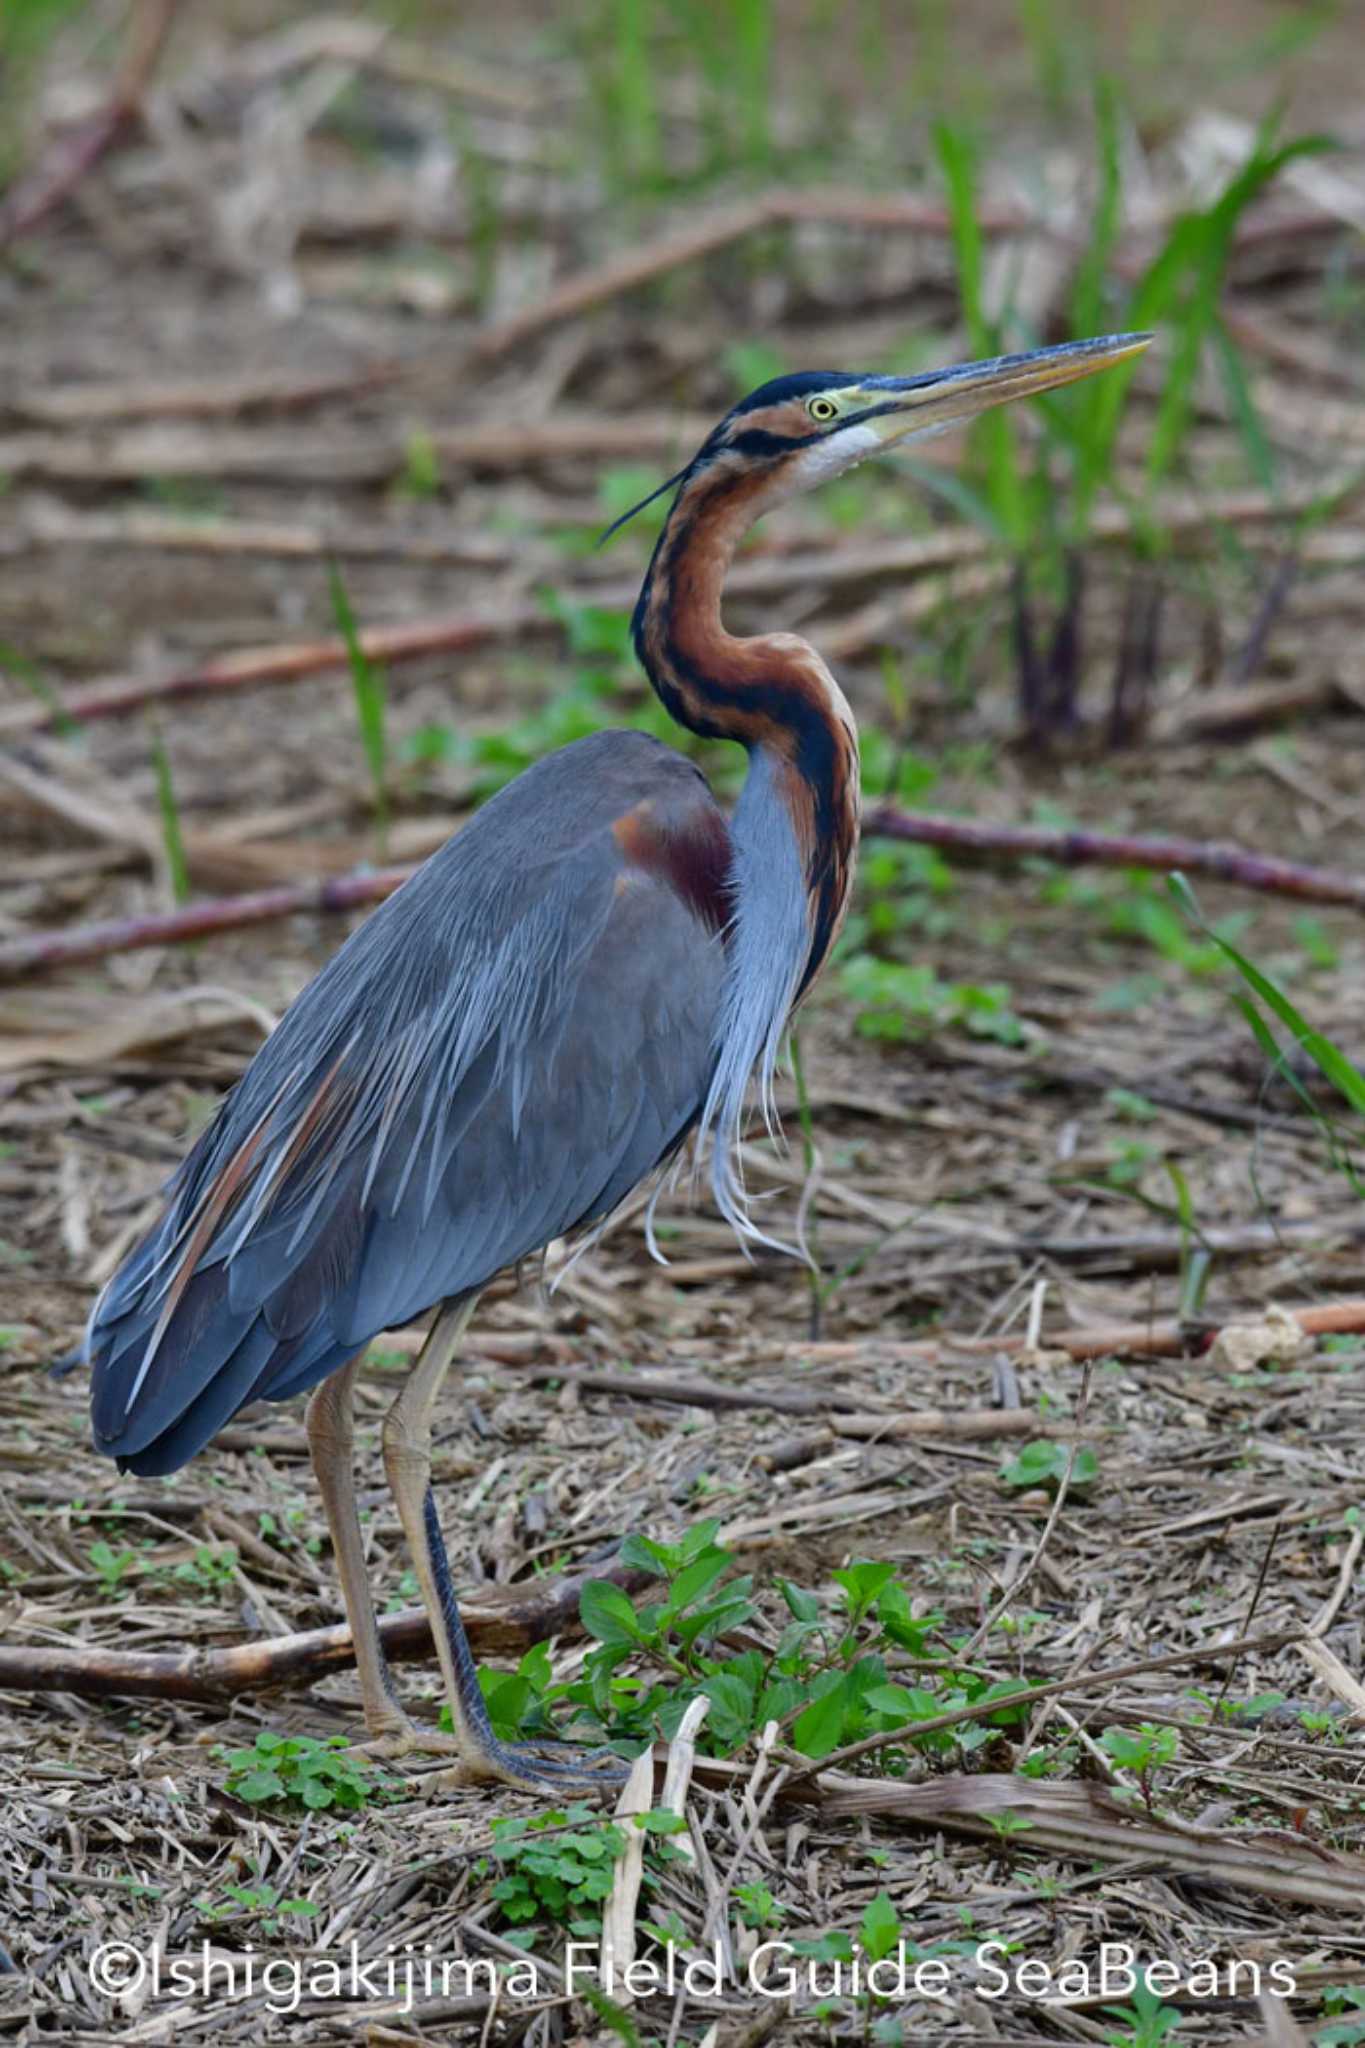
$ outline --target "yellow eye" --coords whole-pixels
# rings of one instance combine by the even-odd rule
[[[838,417],[838,406],[832,398],[817,395],[808,402],[808,410],[811,418],[820,423],[827,423]]]

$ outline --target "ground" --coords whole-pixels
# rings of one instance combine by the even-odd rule
[[[652,1261],[638,1204],[549,1290],[529,1272],[492,1290],[438,1412],[436,1490],[482,1658],[506,1670],[547,1631],[557,1678],[581,1679],[591,1642],[555,1583],[614,1574],[648,1598],[631,1532],[674,1545],[704,1523],[753,1585],[673,1704],[705,1678],[712,1700],[690,1799],[691,1859],[652,1837],[638,1928],[662,1927],[682,1961],[722,1954],[724,1983],[655,1990],[623,2017],[564,1981],[566,1937],[594,1928],[601,1901],[547,1903],[559,1872],[610,1867],[625,1839],[572,1815],[535,1893],[523,1796],[404,1773],[351,1808],[256,1797],[231,1757],[265,1738],[354,1736],[355,1680],[336,1662],[228,1691],[221,1654],[338,1623],[341,1605],[297,1409],[251,1411],[170,1482],[123,1479],[88,1447],[84,1373],[48,1378],[186,1145],[278,1014],[361,914],[306,913],[6,979],[0,994],[0,1841],[0,2028],[17,2042],[293,2041],[852,2040],[1292,2040],[1347,2015],[1365,1971],[1360,1712],[1365,1350],[1350,1310],[1309,1336],[1294,1319],[1364,1295],[1365,1209],[1310,1102],[1331,1111],[1308,1061],[1276,1074],[1235,1003],[1236,976],[1156,874],[1040,863],[965,865],[869,836],[850,931],[799,1024],[807,1112],[783,1080],[784,1151],[755,1140],[749,1172],[776,1237],[805,1234],[817,1264],[742,1254],[705,1202],[665,1195]],[[480,354],[480,335],[569,277],[754,188],[757,172],[627,199],[614,153],[583,139],[601,93],[616,145],[648,153],[650,125],[624,126],[618,74],[539,21],[462,37],[420,10],[404,30],[426,65],[480,63],[482,84],[388,70],[331,27],[292,70],[273,11],[187,9],[137,133],[76,187],[0,270],[5,375],[0,550],[0,940],[168,910],[181,860],[196,898],[295,884],[429,851],[496,779],[589,725],[646,715],[621,624],[652,528],[591,554],[594,532],[667,471],[674,446],[771,369],[966,354],[947,238],[859,225],[770,229]],[[735,626],[799,629],[832,655],[861,722],[872,793],[949,815],[1225,842],[1317,868],[1361,865],[1358,530],[1348,490],[1298,536],[1276,505],[1355,474],[1361,442],[1357,151],[1328,161],[1338,184],[1279,187],[1230,272],[1226,304],[1274,450],[1269,483],[1219,381],[1205,382],[1173,486],[1189,515],[1155,572],[1122,543],[1089,551],[1079,723],[1021,740],[1007,578],[974,528],[898,471],[835,488],[768,521],[736,572]],[[1329,126],[1352,37],[1331,19],[1295,69],[1222,72],[1197,36],[1171,90],[1172,11],[1152,8],[1136,129],[1157,211],[1190,202],[1193,105],[1256,117],[1281,84],[1298,118]],[[1365,954],[1359,910],[1195,882],[1201,907],[1358,1063]],[[474,622],[388,670],[381,821],[344,662],[252,688],[207,688],[202,663],[334,632],[329,559],[364,627]],[[1089,145],[1039,111],[1027,44],[1002,48],[995,194],[1045,209]],[[374,1346],[359,1387],[361,1492],[376,1602],[396,1616],[416,1595],[378,1459],[378,1423],[414,1352],[408,1331]],[[891,158],[892,96],[856,138],[783,179],[931,195],[927,154]],[[1144,578],[1164,593],[1142,715],[1118,747],[1106,716]],[[843,1934],[941,1969],[881,2002],[831,1978]],[[54,727],[52,694],[189,673],[198,688]],[[1019,237],[1009,279],[1039,332],[1065,316],[1053,244]],[[92,1653],[182,1657],[181,1697],[95,1692]],[[850,1693],[824,1741],[801,1713],[859,1658],[902,1693],[880,1716]],[[90,9],[68,34],[72,98],[107,74],[120,12]],[[754,1988],[747,1958],[770,1939],[826,1943],[781,1997]],[[771,1715],[732,1725],[755,1652],[798,1673]],[[930,576],[878,568],[877,548],[964,534],[961,559]],[[446,1985],[306,1980],[358,1963],[452,1961]],[[437,1673],[415,1626],[402,1637],[400,1685],[420,1715],[437,1712]],[[1133,482],[1156,421],[1157,373],[1129,401],[1120,474]],[[223,1974],[189,1996],[138,1971],[208,1945]],[[827,1750],[947,1710],[955,1722],[813,1769]],[[1277,9],[1243,7],[1238,32],[1296,47]],[[784,148],[811,115],[782,49]],[[991,1720],[980,1689],[1015,1679],[1041,1691]],[[1124,1995],[1123,1945],[1166,1998]],[[70,1653],[64,1679],[32,1686],[32,1652]],[[832,106],[864,89],[832,69]]]

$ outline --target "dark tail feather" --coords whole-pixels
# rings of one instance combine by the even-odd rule
[[[185,1465],[251,1397],[277,1344],[270,1330],[258,1319],[192,1400],[161,1429],[151,1434],[146,1420],[135,1404],[126,1437],[134,1446],[124,1451],[117,1439],[98,1445],[117,1457],[121,1469],[146,1477],[160,1477]]]

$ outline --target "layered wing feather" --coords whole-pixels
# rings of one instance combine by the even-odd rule
[[[164,1213],[97,1302],[88,1335],[95,1444],[141,1474],[182,1465],[249,1399],[286,1397],[314,1385],[377,1335],[469,1290],[552,1239],[604,1216],[679,1144],[696,1118],[712,1073],[723,974],[728,852],[725,823],[699,773],[680,756],[637,733],[603,733],[561,750],[510,784],[361,927],[289,1009],[168,1188]]]

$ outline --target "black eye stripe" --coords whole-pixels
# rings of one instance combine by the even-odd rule
[[[734,436],[721,452],[732,452],[751,459],[780,456],[820,438],[818,434],[787,436],[760,429],[750,429]]]

